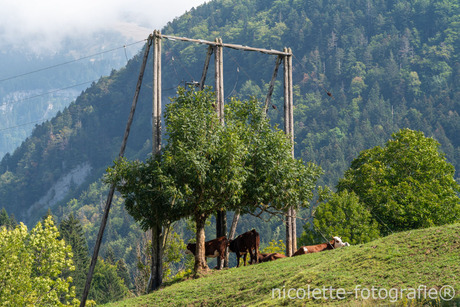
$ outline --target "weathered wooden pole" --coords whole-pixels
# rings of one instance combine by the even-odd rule
[[[293,107],[293,84],[292,75],[293,71],[292,64],[292,52],[291,48],[288,48],[289,55],[287,56],[288,62],[288,79],[289,81],[288,86],[289,90],[290,112],[290,126],[289,133],[291,137],[292,157],[294,157],[294,130]],[[296,222],[296,212],[295,208],[291,208],[291,228],[292,228],[291,232],[292,254],[296,252],[297,248]]]
[[[265,104],[265,113],[267,113],[269,105],[271,102],[271,97],[273,92],[276,79],[280,63],[282,62],[283,58],[282,56],[278,56],[276,60],[275,67],[272,77],[272,78],[269,85],[269,89],[266,97]]]
[[[200,90],[203,90],[206,78],[209,65],[211,56],[213,52],[213,46],[209,46],[208,48],[206,57],[203,69],[202,76],[200,80],[199,87]]]
[[[155,30],[153,36],[154,36],[153,63],[153,95],[152,128],[152,151],[153,155],[160,155],[161,151],[161,35],[160,31]],[[150,272],[150,276],[147,288],[148,293],[157,289],[161,286],[162,282],[163,270],[163,229],[162,225],[158,224],[151,228],[152,247],[152,251]]]
[[[291,151],[292,156],[294,156],[294,141],[293,118],[293,93],[292,86],[293,88],[292,77],[292,53],[291,49],[284,48],[284,52],[288,54],[284,56],[284,118],[285,122],[284,128],[285,132],[290,139],[292,148]],[[295,230],[296,226],[295,213],[296,215],[295,209],[291,208],[287,210],[286,221],[286,256],[291,256],[296,250],[296,232]]]
[[[222,38],[216,38],[215,43],[214,49],[215,63],[215,84],[216,106],[216,110],[218,114],[220,121],[223,126],[224,122],[224,94],[223,71],[223,55]],[[216,214],[216,237],[227,236],[227,227],[226,210],[218,210]],[[218,258],[217,265],[220,270],[224,266],[228,266],[228,257],[226,256],[223,264]]]
[[[80,305],[81,307],[85,306],[87,298],[89,292],[94,270],[96,264],[99,251],[108,217],[115,189],[115,184],[112,184],[109,191],[107,198],[105,207],[100,227],[96,241],[87,277]],[[133,99],[131,108],[122,143],[119,154],[119,158],[123,158],[127,142],[137,103],[145,69],[151,44],[152,44],[152,34],[148,38],[147,43],[144,54],[143,61],[140,72],[136,88],[135,94]]]

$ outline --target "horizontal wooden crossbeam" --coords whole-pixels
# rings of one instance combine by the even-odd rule
[[[154,34],[158,37],[163,38],[174,41],[176,40],[183,41],[192,42],[200,44],[204,44],[212,46],[220,46],[239,50],[260,52],[266,54],[275,55],[288,56],[292,56],[292,52],[286,52],[270,49],[272,50],[251,47],[235,44],[221,43],[215,42],[199,39],[194,39],[161,34],[159,33]]]

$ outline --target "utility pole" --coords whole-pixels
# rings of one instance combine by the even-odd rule
[[[293,94],[292,71],[292,50],[285,47],[283,51],[288,55],[284,55],[284,121],[284,128],[286,135],[290,138],[291,144],[291,153],[294,158],[294,138],[293,115]],[[286,256],[290,257],[297,250],[296,233],[296,212],[294,208],[289,208],[286,217]]]
[[[223,71],[223,55],[222,38],[216,38],[215,41],[214,51],[215,61],[215,84],[216,106],[216,111],[222,125],[224,124],[224,94]],[[227,236],[227,225],[226,210],[218,210],[216,214],[216,237]],[[228,267],[228,259],[227,253],[223,264],[220,258],[217,259],[217,265],[220,270],[223,266]]]
[[[153,95],[152,128],[152,154],[155,156],[160,155],[161,151],[161,35],[160,31],[155,30],[153,36],[154,41],[153,44]],[[147,288],[148,293],[157,289],[161,286],[163,273],[163,243],[164,231],[162,225],[158,224],[151,228],[152,248],[151,265],[150,276]]]

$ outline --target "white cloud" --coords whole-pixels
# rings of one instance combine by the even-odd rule
[[[205,2],[205,0],[134,0],[130,1],[120,0],[0,0],[0,48],[20,49],[26,47],[38,52],[42,50],[51,51],[57,51],[64,39],[76,37],[89,36],[95,33],[106,30],[116,30],[134,39],[145,38],[155,29],[160,29],[168,22],[181,15],[185,12]]]

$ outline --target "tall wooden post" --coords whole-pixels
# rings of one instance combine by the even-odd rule
[[[153,155],[159,155],[161,151],[161,35],[160,31],[156,30],[154,32],[153,67],[153,100],[152,123],[152,151]],[[147,288],[147,292],[150,292],[159,288],[162,284],[163,266],[163,229],[162,225],[158,224],[151,229],[152,247],[151,265],[150,276]]]
[[[152,118],[153,122],[152,133],[152,138],[153,146],[152,150],[153,154],[159,154],[161,150],[161,89],[161,35],[160,31],[154,31],[154,44],[153,67],[153,109]]]
[[[224,94],[223,71],[223,53],[222,38],[216,38],[215,43],[216,43],[215,48],[215,84],[216,102],[216,106],[217,110],[221,123],[225,122],[224,121]]]
[[[291,147],[292,145],[291,153],[294,157],[294,140],[293,117],[293,96],[292,69],[292,53],[291,49],[284,48],[284,52],[289,54],[284,56],[284,120],[285,118],[284,127],[285,132],[291,140]],[[295,209],[291,208],[287,210],[286,221],[286,255],[291,256],[295,252],[297,247],[296,238],[296,230]]]
[[[289,109],[290,111],[290,128],[289,133],[291,137],[292,157],[294,157],[294,130],[293,107],[293,90],[292,71],[293,73],[292,64],[292,52],[291,48],[288,48],[289,55],[287,56],[288,64],[288,76],[289,84],[288,82],[290,107]],[[295,208],[291,208],[291,233],[292,253],[295,253],[297,249],[297,245],[296,222],[296,212]]]
[[[224,124],[224,94],[223,71],[223,53],[222,38],[216,38],[215,43],[214,49],[215,61],[215,84],[216,106],[216,110],[218,114],[221,124]],[[219,210],[216,214],[216,237],[227,236],[227,227],[226,210]],[[228,267],[228,259],[227,253],[223,264],[218,257],[217,264],[218,268],[220,269],[224,266]]]

